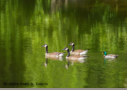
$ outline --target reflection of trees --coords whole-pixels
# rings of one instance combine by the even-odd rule
[[[68,0],[51,0],[51,11],[52,13],[56,11],[56,10],[60,8],[65,4],[67,7]]]
[[[63,8],[61,16],[69,18],[68,23],[73,22],[72,25],[73,26],[69,25],[69,33],[73,33],[76,32],[76,29],[71,29],[74,25],[77,26],[78,26],[78,33],[81,35],[78,38],[80,39],[85,36],[82,34],[86,33],[90,34],[94,37],[91,38],[93,42],[93,45],[97,45],[96,46],[92,48],[99,50],[100,49],[103,47],[106,47],[105,45],[114,46],[112,49],[116,50],[118,46],[122,46],[117,44],[118,42],[119,44],[121,43],[125,44],[127,42],[121,37],[126,37],[124,33],[126,33],[126,28],[123,28],[123,30],[120,29],[121,25],[126,25],[126,18],[125,13],[121,14],[121,9],[123,8],[120,4],[115,7],[114,8],[111,1],[110,4],[105,3],[101,2],[102,1],[95,3],[97,2],[92,2],[92,5],[89,2],[91,1],[87,2],[87,6],[86,3],[77,3],[76,6],[73,4],[69,3],[69,5],[67,9],[68,10],[64,9]],[[98,48],[99,45],[102,46],[101,48]],[[122,50],[125,48],[118,47],[121,48]],[[89,6],[90,4],[91,6]],[[86,41],[85,39],[84,41]],[[125,6],[124,7],[125,9]],[[103,24],[100,24],[101,23]],[[98,28],[99,27],[101,28]],[[98,38],[95,38],[96,37]],[[95,44],[96,43],[98,44]]]
[[[104,3],[101,1],[96,2],[96,0],[79,0],[54,0],[48,1],[44,0],[36,1],[36,5],[34,0],[33,3],[32,1],[28,7],[27,6],[27,5],[29,1],[26,3],[25,2],[20,0],[19,2],[17,1],[14,6],[10,8],[14,11],[10,14],[7,15],[12,17],[13,18],[6,18],[10,21],[9,22],[13,20],[15,25],[9,25],[14,29],[16,25],[22,25],[21,29],[22,27],[27,29],[25,33],[30,35],[29,32],[30,30],[33,36],[34,35],[39,39],[33,42],[40,42],[39,37],[42,35],[38,32],[41,32],[44,37],[47,41],[52,41],[51,37],[52,38],[59,41],[54,41],[56,46],[59,42],[60,44],[59,38],[68,43],[71,41],[75,41],[74,42],[78,41],[82,39],[82,41],[87,41],[84,45],[87,43],[93,47],[89,47],[92,48],[96,51],[111,47],[109,48],[112,50],[118,50],[119,47],[121,51],[122,50],[125,50],[126,40],[126,18],[125,13],[121,14],[121,8],[124,8],[124,4],[122,7],[122,5],[118,3],[117,11],[113,9],[115,9],[116,8],[111,6],[113,6],[113,2],[115,3],[116,1],[109,2],[107,1]],[[44,14],[48,12],[48,9],[50,11],[56,12],[50,16],[49,14]],[[63,8],[65,3],[67,3],[66,4],[68,8]],[[1,18],[5,18],[4,15],[1,13]],[[71,40],[66,39],[65,41],[64,39],[66,33],[66,38],[68,38]],[[3,5],[0,7],[5,9],[5,5]],[[60,11],[55,8],[62,8]],[[26,24],[31,26],[25,27]],[[7,5],[4,1],[2,3]],[[121,1],[117,0],[117,3]],[[121,47],[121,44],[125,46]],[[86,48],[89,48],[87,44]],[[19,14],[16,15],[15,13],[19,13]],[[3,25],[1,23],[2,27],[3,29]],[[3,12],[3,9],[0,11]],[[19,10],[20,10],[20,14],[18,11]],[[27,28],[30,28],[29,31]],[[27,8],[26,10],[25,11],[26,6]],[[81,41],[78,43],[82,43]],[[10,3],[12,3],[11,0]]]

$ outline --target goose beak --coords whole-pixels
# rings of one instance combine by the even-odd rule
[[[45,45],[41,46],[44,47],[45,47]]]
[[[62,49],[65,50],[66,50],[66,48]]]
[[[103,52],[102,54],[104,54]]]
[[[71,44],[72,43],[68,44],[71,45]]]

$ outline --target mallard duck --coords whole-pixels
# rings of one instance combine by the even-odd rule
[[[70,56],[70,52],[68,48],[67,47],[62,50],[66,50],[68,53],[68,55],[66,57],[67,60],[82,60],[86,58],[87,57],[89,56],[82,56],[76,55]]]
[[[64,56],[64,53],[58,52],[56,52],[48,53],[48,46],[49,45],[45,44],[41,47],[45,47],[46,48],[46,52],[45,56],[48,57],[60,57]]]
[[[71,55],[84,55],[88,53],[89,52],[87,51],[91,49],[83,50],[74,50],[74,43],[72,41],[69,45],[73,46],[72,47],[72,50],[70,52]]]
[[[105,51],[101,54],[104,54],[104,58],[115,58],[119,55],[109,54],[107,56],[107,52]]]

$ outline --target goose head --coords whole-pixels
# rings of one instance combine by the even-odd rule
[[[66,50],[68,53],[67,57],[71,56],[70,55],[69,49],[66,47],[62,50]]]
[[[74,44],[72,41],[69,45],[73,46]]]
[[[47,46],[49,45],[45,44],[41,47],[49,47]]]
[[[66,46],[63,50],[69,51],[67,50],[69,50]]]

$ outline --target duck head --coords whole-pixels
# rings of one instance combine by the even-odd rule
[[[101,54],[107,55],[107,52],[105,51]]]

